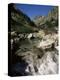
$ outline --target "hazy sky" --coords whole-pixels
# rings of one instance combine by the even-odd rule
[[[54,6],[41,5],[32,5],[20,4],[16,4],[16,8],[20,9],[22,12],[26,14],[32,19],[36,16],[42,16],[42,15],[46,16],[48,13],[53,7]]]

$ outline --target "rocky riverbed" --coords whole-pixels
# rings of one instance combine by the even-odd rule
[[[16,75],[20,76],[20,75],[22,76],[25,75],[23,76],[28,75],[40,75],[53,74],[57,74],[59,70],[59,66],[58,68],[59,64],[59,56],[58,49],[55,47],[58,47],[58,45],[56,41],[57,39],[57,37],[53,38],[51,35],[50,39],[48,38],[49,36],[46,38],[47,34],[44,38],[45,39],[36,38],[30,39],[26,39],[20,40],[18,44],[19,44],[19,46],[18,50],[15,51],[14,54],[15,55],[14,58],[15,61],[13,65],[12,63],[12,75],[14,76],[18,76]]]

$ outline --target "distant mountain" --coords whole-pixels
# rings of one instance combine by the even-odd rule
[[[34,19],[35,24],[38,26],[42,25],[45,21],[46,17],[44,16],[36,16]]]
[[[58,7],[56,6],[54,7],[53,8],[53,9],[49,11],[48,15],[46,16],[36,16],[33,21],[35,22],[35,23],[38,27],[39,28],[44,28],[42,29],[47,28],[51,28],[49,29],[53,28],[54,28],[54,29],[58,27]]]
[[[31,22],[31,20],[28,16],[18,9],[16,9],[15,4],[9,4],[11,7],[11,31],[16,31],[22,33],[33,32],[37,30],[36,26],[32,20]]]

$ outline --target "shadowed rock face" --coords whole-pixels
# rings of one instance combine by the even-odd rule
[[[22,62],[20,62],[16,63],[14,66],[13,64],[12,72],[13,76],[20,76],[31,75],[31,73],[26,71],[25,71],[28,64],[29,63],[24,62],[20,63]]]

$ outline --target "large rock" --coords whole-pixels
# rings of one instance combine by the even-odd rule
[[[43,75],[48,74],[54,74],[58,73],[58,54],[54,52],[47,52],[41,60],[41,63],[39,69],[38,67],[38,72],[40,75],[45,74]]]
[[[48,40],[44,41],[42,40],[38,45],[37,47],[40,48],[44,49],[49,48],[51,48],[53,43],[55,42],[52,40]]]
[[[29,39],[33,36],[32,33],[30,33],[27,38]]]

